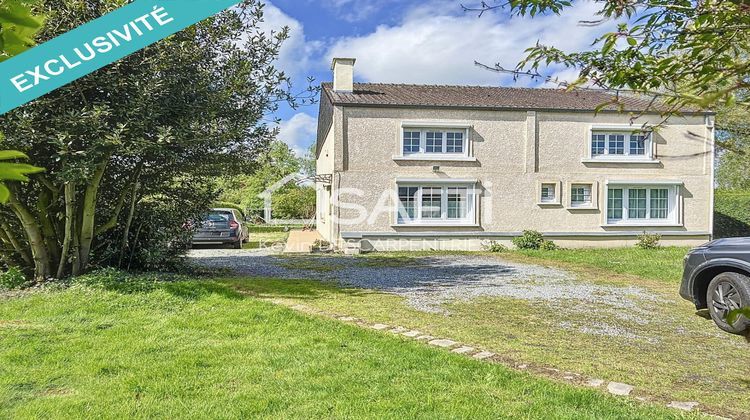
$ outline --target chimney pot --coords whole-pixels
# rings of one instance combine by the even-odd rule
[[[353,69],[356,59],[354,58],[337,58],[333,58],[331,68],[333,72],[333,90],[343,92],[353,92]]]

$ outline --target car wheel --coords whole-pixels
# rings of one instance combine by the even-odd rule
[[[740,274],[731,272],[726,272],[718,275],[710,282],[707,292],[707,299],[709,312],[711,317],[718,327],[727,332],[735,334],[744,334],[750,327],[750,320],[743,316],[739,317],[732,326],[726,322],[726,317],[730,311],[744,307],[750,306],[750,278]]]

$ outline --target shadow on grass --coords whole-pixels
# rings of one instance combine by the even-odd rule
[[[208,280],[196,279],[182,275],[158,273],[144,273],[136,274],[124,272],[113,269],[104,269],[84,275],[73,280],[72,284],[85,286],[123,294],[144,294],[159,291],[163,291],[181,299],[192,301],[203,299],[211,295],[218,295],[228,299],[245,299],[244,295],[223,284]]]
[[[289,299],[310,300],[339,295],[351,297],[361,297],[377,293],[377,292],[364,289],[344,287],[315,280],[289,279],[245,277],[239,278],[220,279],[218,281],[246,295],[263,299]]]
[[[133,274],[111,269],[103,269],[74,279],[71,285],[79,285],[124,294],[146,294],[158,291],[162,291],[181,299],[189,301],[196,301],[215,295],[228,299],[239,300],[251,297],[266,299],[313,299],[340,294],[350,296],[363,296],[375,292],[353,288],[344,288],[321,281],[256,277],[201,279],[197,279],[183,275],[156,273]]]

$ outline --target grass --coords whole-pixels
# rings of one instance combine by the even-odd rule
[[[281,230],[275,231],[259,231],[255,232],[251,230],[249,236],[248,242],[243,245],[243,249],[254,249],[272,247],[279,248],[278,251],[283,250],[283,245],[286,241],[290,232]]]
[[[296,312],[257,299],[251,294],[307,300],[325,295],[355,297],[356,292],[330,288],[319,289],[320,284],[263,280],[253,282],[257,290],[241,293],[223,283],[211,281],[160,281],[156,279],[123,277],[109,273],[104,279],[88,278],[65,290],[39,292],[0,301],[0,418],[246,418],[512,418],[677,418],[677,412],[519,373],[494,364],[480,362],[402,338]]]
[[[682,247],[662,247],[655,249],[642,249],[633,247],[631,248],[574,249],[564,249],[551,251],[529,250],[521,250],[503,253],[503,256],[517,257],[522,256],[530,259],[561,262],[580,267],[592,267],[619,274],[633,275],[639,277],[661,281],[672,284],[678,284],[681,280],[683,258],[690,248]]]
[[[619,287],[634,287],[648,291],[656,301],[638,301],[640,311],[614,310],[573,300],[554,303],[495,297],[453,303],[446,306],[449,314],[426,313],[412,308],[403,297],[369,290],[345,289],[314,281],[296,281],[265,279],[234,279],[229,282],[235,287],[260,297],[277,299],[287,304],[303,304],[330,313],[416,329],[435,336],[448,337],[502,354],[509,362],[556,368],[634,385],[637,394],[662,401],[699,401],[704,412],[743,418],[750,404],[750,367],[737,359],[748,350],[743,338],[720,332],[710,320],[697,315],[693,306],[678,296],[677,291],[684,248],[664,248],[651,251],[635,249],[535,252],[511,252],[485,255],[564,268],[574,273],[580,282]],[[408,264],[418,256],[429,256],[437,253],[382,253],[360,256],[356,260],[376,267],[378,262]],[[634,335],[605,335],[590,331],[603,326]],[[301,267],[305,260],[299,259],[295,263]]]

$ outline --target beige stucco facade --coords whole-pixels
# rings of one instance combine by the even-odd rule
[[[713,136],[711,116],[698,114],[671,118],[652,134],[653,160],[646,163],[590,162],[591,130],[600,127],[631,127],[631,115],[608,112],[596,115],[592,112],[345,106],[334,106],[332,114],[332,124],[318,152],[317,174],[333,174],[330,185],[318,184],[318,230],[325,239],[343,248],[349,242],[366,250],[420,249],[480,249],[492,240],[507,244],[522,230],[536,230],[565,247],[598,247],[631,245],[641,231],[660,232],[663,244],[699,244],[711,237],[713,218]],[[461,226],[398,226],[393,208],[399,180],[476,180],[475,223]],[[608,185],[616,184],[672,183],[677,192],[674,223],[614,226],[608,224],[605,210]],[[445,124],[467,127],[469,158],[455,161],[400,159],[403,125],[407,123],[426,127]],[[592,190],[592,208],[571,208],[569,195],[571,183],[590,183]],[[555,183],[558,187],[558,203],[540,205],[539,192],[541,183]],[[633,128],[663,122],[657,114],[632,120]]]

